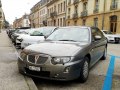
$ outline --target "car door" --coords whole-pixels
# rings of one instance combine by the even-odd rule
[[[92,44],[91,42],[92,49],[91,47],[91,56],[92,60],[91,63],[92,65],[96,63],[101,57],[104,51],[105,46],[104,43],[104,36],[102,32],[97,28],[91,28]],[[98,40],[97,39],[96,41],[95,36],[99,36],[102,38]]]

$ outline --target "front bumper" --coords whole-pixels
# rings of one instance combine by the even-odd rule
[[[19,72],[26,75],[40,78],[54,80],[67,81],[76,79],[80,77],[80,73],[81,67],[79,66],[82,66],[82,63],[83,59],[82,61],[78,61],[66,64],[67,65],[50,65],[48,64],[44,65],[46,64],[42,65],[34,65],[29,63],[25,61],[22,61],[19,57],[18,60],[18,64]],[[41,69],[41,71],[40,72],[36,71],[32,71],[28,69],[30,68],[27,67],[32,66],[40,67]],[[69,72],[66,72],[66,68],[67,70],[69,67]]]
[[[120,42],[120,37],[115,37],[113,38],[108,38],[108,42],[114,42],[112,43]]]

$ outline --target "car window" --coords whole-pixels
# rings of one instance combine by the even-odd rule
[[[31,34],[29,35],[34,36],[44,36],[42,35],[44,34],[39,31],[35,31]]]
[[[47,38],[48,40],[59,41],[71,41],[84,42],[89,42],[89,38],[90,40],[89,35],[89,30],[84,28],[59,28],[54,32]]]
[[[39,31],[45,36],[48,36],[53,32],[55,28],[51,27],[47,27],[45,28],[45,27]]]
[[[97,28],[92,28],[92,40],[95,40],[95,36],[101,36],[102,39],[104,36],[102,32]]]

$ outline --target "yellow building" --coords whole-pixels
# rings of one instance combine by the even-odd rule
[[[119,30],[120,22],[120,0],[67,0],[67,4],[66,19],[66,25],[81,25],[94,26],[99,27],[102,31],[102,29],[109,30],[114,33],[120,33],[120,28]]]
[[[65,24],[65,20],[66,12],[65,14],[66,10],[66,0],[48,0],[47,5],[47,13],[48,11],[47,18],[47,25],[50,26],[65,26],[66,22]]]
[[[5,19],[4,12],[3,12],[1,0],[0,1],[0,33],[2,28],[3,30],[4,26],[4,21]]]

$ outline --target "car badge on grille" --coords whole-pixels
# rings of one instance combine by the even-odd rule
[[[35,55],[35,65],[37,63],[39,56],[40,55]]]

